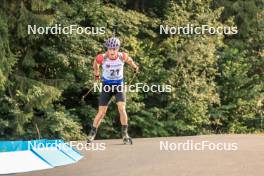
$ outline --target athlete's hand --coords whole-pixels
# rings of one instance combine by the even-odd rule
[[[139,67],[137,65],[134,69],[135,74],[136,73],[139,73]]]
[[[98,75],[94,75],[94,77],[95,81],[99,81],[100,80],[100,76]]]

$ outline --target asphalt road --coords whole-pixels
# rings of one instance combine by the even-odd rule
[[[88,150],[80,152],[85,156],[82,160],[75,164],[58,167],[52,169],[26,173],[22,174],[15,174],[18,176],[169,176],[173,175],[180,176],[264,176],[264,135],[213,135],[211,136],[196,136],[180,137],[158,138],[150,138],[134,139],[134,145],[122,145],[121,139],[111,140],[96,140],[94,144],[94,149],[106,149],[102,151],[99,150],[95,151]],[[194,145],[202,144],[202,141],[208,141],[203,144],[209,144],[213,148],[218,144],[221,148],[211,151],[206,145],[203,150],[191,149],[191,142]],[[166,151],[166,140],[170,147]],[[189,146],[189,150],[187,150],[187,143]],[[226,150],[221,150],[224,146]],[[185,143],[185,148],[183,147]]]

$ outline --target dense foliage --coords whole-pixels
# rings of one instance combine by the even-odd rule
[[[39,137],[46,138],[62,138],[68,140],[84,139],[90,128],[98,107],[98,93],[91,92],[82,102],[81,98],[92,85],[93,81],[92,63],[96,55],[105,51],[103,43],[106,38],[115,35],[122,40],[122,51],[126,51],[140,66],[141,73],[132,81],[150,84],[170,84],[173,88],[171,93],[132,92],[127,94],[127,110],[129,115],[130,133],[132,137],[145,137],[187,135],[218,133],[240,133],[263,132],[264,104],[264,2],[260,0],[226,0],[222,1],[204,0],[176,1],[164,0],[138,0],[134,1],[128,0],[109,1],[91,0],[1,0],[0,11],[0,139],[30,139]],[[159,25],[183,26],[189,23],[196,25],[210,24],[210,26],[237,26],[239,32],[235,35],[170,35],[160,34]],[[69,35],[35,34],[28,35],[27,27],[34,24],[38,26],[53,26],[58,23],[65,27],[73,24],[83,27],[105,27],[105,34],[100,35],[74,34]],[[120,138],[120,125],[116,105],[112,103],[98,133],[98,138]],[[132,70],[126,67],[126,81],[132,80],[133,75]]]

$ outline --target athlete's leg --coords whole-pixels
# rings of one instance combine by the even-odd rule
[[[90,132],[88,136],[87,143],[89,143],[93,141],[96,135],[97,131],[98,128],[107,111],[108,106],[108,102],[110,101],[112,94],[108,92],[101,92],[99,100],[99,107],[98,112],[94,119],[93,124],[93,125]]]
[[[127,125],[128,123],[128,119],[126,111],[126,96],[124,91],[119,91],[115,93],[116,100],[117,102],[118,110],[119,112],[121,125]]]
[[[118,109],[120,117],[120,121],[122,125],[127,125],[128,123],[128,119],[126,111],[126,103],[124,102],[118,101],[120,102],[117,102]]]
[[[132,139],[129,137],[128,132],[128,117],[126,111],[126,109],[125,94],[122,92],[118,93],[116,95],[118,109],[120,116],[120,120],[122,127],[122,136],[124,144],[128,144],[128,143],[132,144]]]
[[[99,126],[101,122],[101,121],[104,117],[107,111],[108,106],[99,106],[99,109],[97,115],[96,115],[94,120],[93,123],[93,127],[95,127],[97,129]]]
[[[98,128],[102,119],[103,119],[105,115],[107,110],[108,104],[112,96],[112,93],[110,92],[106,92],[102,91],[100,94],[99,101],[99,109],[97,115],[96,115],[94,120],[93,122],[93,126],[94,128]]]
[[[87,143],[91,143],[94,139],[96,135],[97,131],[98,128],[100,124],[106,113],[107,109],[108,106],[99,106],[99,109],[97,114],[94,119],[93,124],[93,125],[88,136]]]
[[[132,141],[128,134],[128,119],[125,106],[126,106],[125,102],[124,102],[118,101],[120,102],[117,102],[118,109],[120,116],[120,120],[122,127],[122,136],[124,143],[132,143]]]

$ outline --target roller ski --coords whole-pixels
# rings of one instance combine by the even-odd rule
[[[122,128],[122,136],[123,142],[126,146],[128,144],[132,145],[133,143],[133,142],[131,137],[129,137],[128,132],[128,126],[127,125],[123,125]]]
[[[127,136],[123,137],[123,143],[126,145],[130,144],[131,146],[133,143],[132,139],[128,136],[127,137],[125,137]]]
[[[92,143],[96,135],[97,129],[93,127],[92,128],[89,134],[87,140],[87,144],[86,142],[87,145]]]

